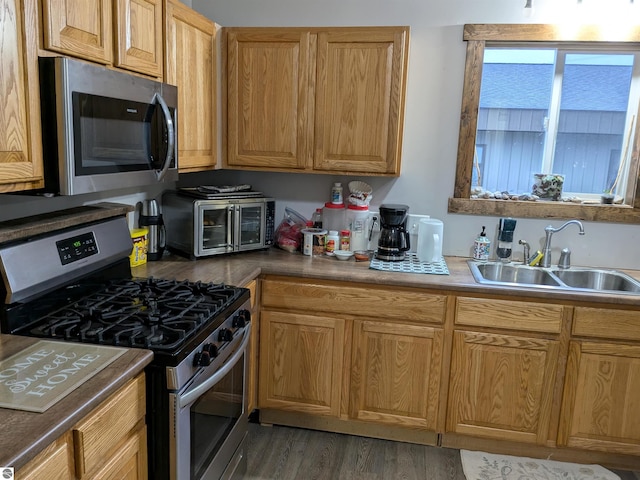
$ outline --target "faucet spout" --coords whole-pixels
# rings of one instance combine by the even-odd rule
[[[579,235],[584,235],[585,233],[584,228],[582,223],[578,220],[573,219],[566,222],[558,228],[554,228],[552,225],[548,225],[545,229],[545,241],[542,253],[544,254],[540,263],[541,267],[551,267],[551,239],[553,234],[558,232],[564,229],[569,225],[574,224],[578,226],[579,230]]]

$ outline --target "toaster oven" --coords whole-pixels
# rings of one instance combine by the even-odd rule
[[[240,192],[225,194],[205,194],[196,189],[182,189],[177,191],[167,191],[162,196],[162,208],[166,231],[166,246],[171,251],[193,258],[268,248],[273,244],[275,227],[275,201],[259,192]]]

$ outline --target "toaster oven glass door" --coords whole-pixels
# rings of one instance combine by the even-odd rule
[[[196,237],[199,241],[198,250],[200,255],[207,255],[215,253],[223,253],[233,251],[233,237],[232,233],[234,224],[233,217],[233,206],[224,204],[220,205],[210,204],[200,206],[198,215],[199,219],[198,227],[201,230]]]
[[[239,217],[238,215],[239,225],[238,246],[240,250],[245,250],[253,248],[262,248],[264,244],[265,231],[264,233],[265,202],[254,204],[239,205]]]

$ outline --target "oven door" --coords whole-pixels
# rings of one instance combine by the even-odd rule
[[[246,438],[248,427],[246,385],[247,363],[247,347],[250,336],[250,323],[244,330],[244,334],[233,339],[209,367],[179,392],[170,394],[170,464],[172,480],[199,480],[240,479],[246,471]]]
[[[261,202],[243,203],[235,204],[234,245],[234,251],[244,251],[264,248],[266,243],[266,234],[265,229],[266,223],[266,202],[260,201]]]

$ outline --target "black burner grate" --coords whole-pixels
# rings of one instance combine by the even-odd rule
[[[243,294],[244,289],[219,284],[157,279],[129,279],[113,281],[76,300],[71,301],[39,318],[28,332],[35,336],[109,345],[148,348],[156,351],[175,352],[190,338],[219,316]],[[67,293],[76,287],[71,286],[66,289]]]

